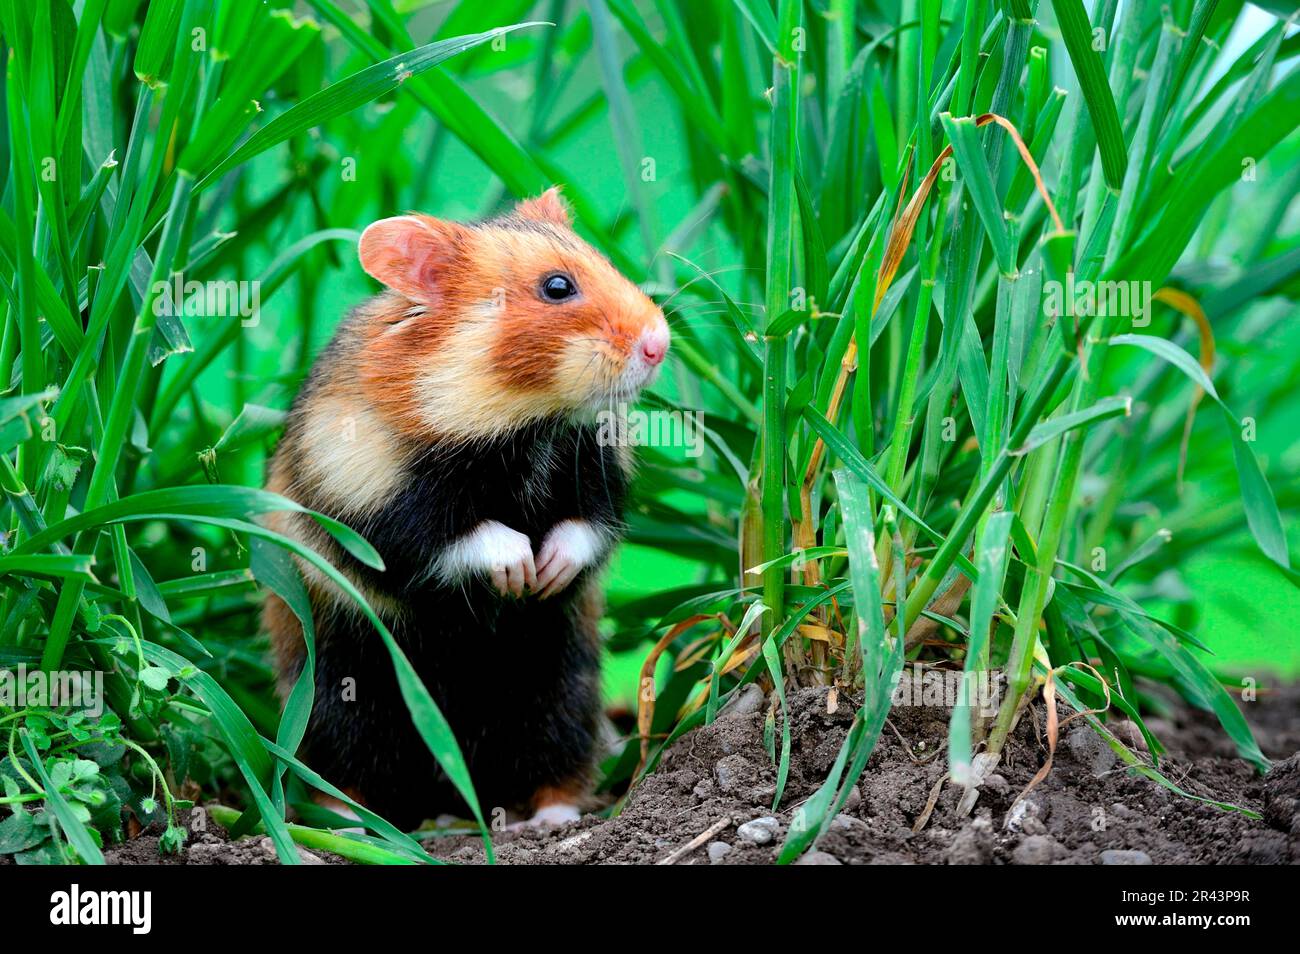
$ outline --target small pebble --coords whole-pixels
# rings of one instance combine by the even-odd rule
[[[765,693],[758,685],[750,684],[743,689],[735,700],[722,709],[718,716],[719,719],[728,719],[746,716],[759,711],[763,708],[765,701]]]
[[[706,849],[707,855],[711,863],[719,863],[732,849],[730,845],[724,842],[719,841],[709,842]]]
[[[850,814],[855,812],[862,802],[862,796],[860,791],[856,785],[850,790],[843,807],[842,811]]]
[[[1125,720],[1116,722],[1108,727],[1113,735],[1131,748],[1145,752],[1148,748],[1146,740],[1137,724],[1131,721]]]
[[[840,812],[831,822],[830,828],[835,829],[843,830],[847,832],[866,832],[868,829],[867,823],[855,817]]]
[[[798,859],[794,864],[797,865],[841,865],[842,863],[832,855],[823,851],[810,851]]]
[[[1016,832],[1025,832],[1025,826],[1029,819],[1041,821],[1045,815],[1041,803],[1033,799],[1022,799],[1016,802],[1008,814],[1006,825],[1009,830]]]
[[[1055,857],[1057,844],[1050,836],[1042,835],[1032,835],[1025,838],[1017,845],[1012,854],[1013,863],[1019,865],[1042,865],[1051,864]]]
[[[717,762],[714,767],[714,776],[718,789],[725,793],[733,791],[745,781],[752,773],[752,769],[748,761],[742,756],[737,754],[724,757]]]
[[[1127,850],[1109,849],[1101,852],[1100,857],[1101,865],[1149,865],[1153,863],[1149,855],[1139,850]]]
[[[1022,830],[1024,820],[1028,813],[1027,803],[1022,800],[1015,803],[1007,815],[1005,823],[1008,830],[1018,832]]]
[[[766,844],[772,841],[778,829],[779,824],[776,818],[769,816],[764,816],[741,824],[737,829],[737,833],[740,838],[750,843],[758,845]]]
[[[1021,830],[1025,835],[1042,835],[1047,834],[1047,828],[1042,821],[1035,816],[1031,815],[1027,815],[1022,821]]]
[[[987,776],[982,783],[982,787],[995,794],[1005,794],[1009,789],[1009,783],[1005,777],[998,773],[994,773]]]

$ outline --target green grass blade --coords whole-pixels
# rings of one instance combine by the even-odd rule
[[[1001,204],[998,200],[992,174],[979,137],[974,118],[966,117],[955,119],[945,112],[940,118],[952,146],[954,158],[963,174],[966,187],[990,239],[999,268],[1003,275],[1013,275],[1016,271],[1015,255]]]
[[[431,69],[451,57],[489,41],[501,34],[543,24],[532,21],[472,35],[437,41],[388,59],[353,74],[295,105],[262,127],[232,153],[210,170],[190,169],[191,174],[202,175],[196,188],[201,191],[234,167],[278,144],[390,92],[409,79]]]
[[[971,682],[980,675],[976,667],[987,663],[985,652],[990,636],[990,630],[1007,566],[1009,533],[1014,517],[1014,513],[1003,511],[990,516],[977,543],[979,574],[973,593],[970,614],[970,637],[966,646],[963,671],[964,677],[959,687],[959,696],[949,724],[949,775],[956,785],[970,785],[972,760],[971,725],[975,703],[970,697]]]
[[[1282,570],[1293,583],[1300,585],[1300,574],[1292,568],[1286,536],[1273,492],[1253,451],[1243,437],[1243,424],[1221,399],[1213,383],[1192,357],[1168,340],[1151,336],[1127,334],[1111,337],[1111,343],[1143,348],[1175,366],[1207,393],[1218,405],[1226,420],[1248,525],[1261,551]]]
[[[1116,191],[1122,187],[1127,165],[1127,151],[1113,95],[1099,57],[1092,47],[1093,30],[1081,0],[1051,0],[1071,62],[1074,67],[1092,122],[1106,183]]]
[[[783,660],[775,642],[772,637],[768,637],[762,644],[762,653],[778,699],[782,710],[782,738],[772,810],[777,811],[784,793],[789,771],[791,747],[791,738],[790,715],[786,699],[783,672]]]
[[[1089,407],[1053,418],[1034,427],[1024,442],[1008,452],[1014,456],[1023,456],[1076,428],[1081,428],[1114,417],[1127,417],[1131,414],[1132,398],[1125,396],[1116,396],[1103,399]]]

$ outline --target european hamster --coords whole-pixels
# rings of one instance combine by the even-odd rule
[[[267,488],[355,527],[379,551],[387,569],[378,573],[345,554],[310,518],[286,511],[274,515],[275,528],[315,548],[348,575],[390,627],[456,733],[483,809],[522,811],[541,824],[575,819],[590,790],[599,702],[599,573],[619,538],[630,464],[624,449],[601,437],[595,411],[632,399],[655,378],[669,347],[669,331],[661,309],[574,232],[565,200],[554,188],[491,220],[467,225],[414,214],[383,219],[367,227],[358,243],[361,266],[387,289],[354,310],[342,323],[292,405],[283,436],[268,468]],[[394,823],[408,825],[465,807],[418,736],[400,694],[389,658],[371,625],[333,584],[303,564],[317,633],[316,700],[304,745],[307,764]],[[264,610],[284,693],[302,670],[304,651],[299,622],[277,597]]]

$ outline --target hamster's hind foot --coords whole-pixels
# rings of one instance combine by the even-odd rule
[[[545,828],[558,827],[579,820],[581,816],[581,811],[577,805],[557,803],[538,808],[533,815],[526,820],[518,822],[511,826],[511,830],[520,830],[530,828]]]
[[[534,812],[532,816],[509,826],[511,830],[520,830],[530,828],[548,828],[561,826],[580,820],[582,813],[582,805],[587,799],[587,791],[585,785],[574,784],[561,786],[544,786],[537,791],[529,802]]]

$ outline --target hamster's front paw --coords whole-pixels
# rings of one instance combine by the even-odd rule
[[[544,540],[536,558],[537,584],[540,598],[544,599],[563,591],[583,569],[595,561],[603,546],[603,536],[589,523],[579,518],[561,522],[551,529]]]
[[[495,589],[502,595],[520,596],[537,587],[537,578],[530,539],[527,535],[514,530],[497,521],[484,521],[472,532],[454,543],[439,560],[434,569],[434,574],[448,582],[454,582],[470,575],[481,573],[487,575]]]
[[[494,586],[501,595],[523,596],[525,592],[535,590],[538,584],[530,538],[526,535],[494,521],[489,521],[481,531],[485,565]]]

